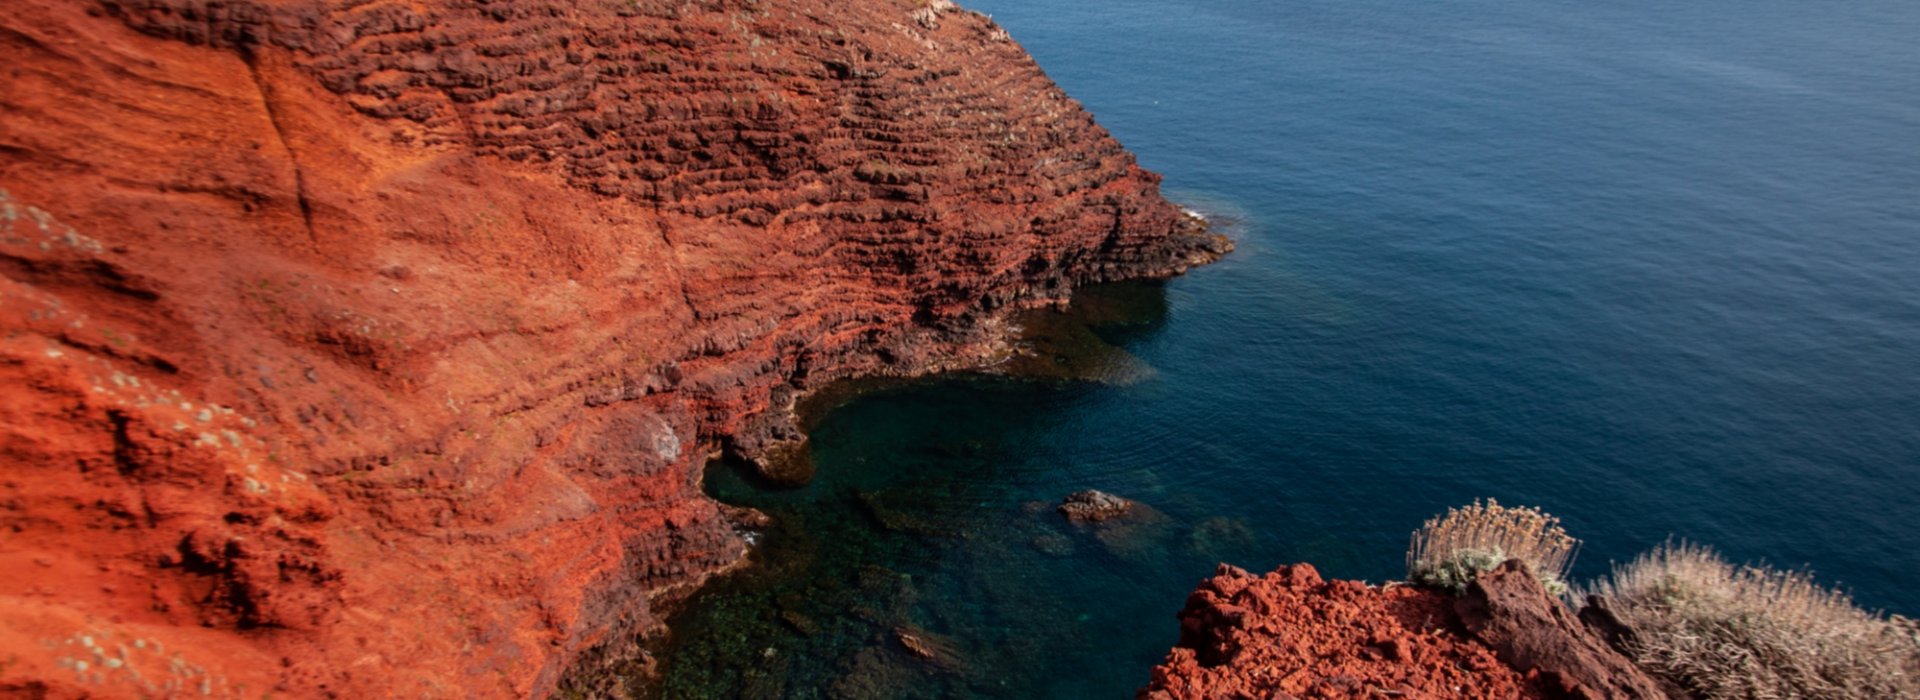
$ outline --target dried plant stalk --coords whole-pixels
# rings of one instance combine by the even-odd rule
[[[1406,561],[1409,579],[1417,583],[1444,587],[1459,591],[1479,573],[1510,559],[1519,559],[1528,563],[1552,592],[1561,592],[1578,547],[1578,541],[1567,534],[1556,518],[1532,507],[1507,507],[1490,498],[1433,518],[1412,534]]]

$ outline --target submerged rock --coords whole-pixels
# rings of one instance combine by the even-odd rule
[[[956,645],[952,640],[903,623],[887,629],[882,640],[857,652],[843,667],[841,675],[831,684],[825,697],[879,698],[947,697],[942,684],[955,678],[964,670]]]
[[[903,628],[895,628],[893,632],[895,638],[907,652],[916,657],[930,660],[936,658],[937,654],[931,646],[917,635],[909,632]]]
[[[1218,556],[1230,552],[1249,551],[1258,541],[1257,533],[1243,518],[1211,517],[1196,525],[1187,535],[1186,544],[1190,550],[1218,560]]]
[[[1030,540],[1030,544],[1035,550],[1048,555],[1058,557],[1070,556],[1074,551],[1073,542],[1066,537],[1056,533],[1044,533],[1035,536]]]
[[[780,618],[788,627],[804,636],[811,636],[819,632],[819,625],[809,616],[794,609],[787,609],[780,612]]]
[[[876,645],[860,650],[844,667],[839,677],[829,685],[827,697],[900,697],[913,687],[925,685],[929,679],[927,665],[915,662]]]
[[[891,635],[904,651],[914,658],[927,662],[931,666],[944,672],[960,672],[965,670],[959,645],[953,638],[929,632],[917,626],[907,624],[893,627]]]
[[[1077,309],[1035,309],[1017,316],[1013,325],[1019,329],[1019,341],[1011,346],[1009,355],[1001,362],[987,369],[987,373],[1033,380],[1069,382],[1091,382],[1119,386],[1133,385],[1151,378],[1156,372],[1150,365],[1122,348],[1107,342],[1094,332],[1090,319],[1082,318]]]
[[[953,525],[933,513],[940,505],[932,496],[897,490],[870,491],[854,490],[853,501],[883,531],[933,537],[967,537],[969,533],[954,529]]]
[[[1176,534],[1171,520],[1162,513],[1148,505],[1098,490],[1084,490],[1070,495],[1055,508],[1069,522],[1083,527],[1074,528],[1082,534],[1090,534],[1106,551],[1125,560],[1138,561],[1153,557],[1175,545],[1171,538]],[[1035,543],[1045,551],[1049,543]]]
[[[1092,536],[1110,553],[1125,560],[1142,562],[1150,560],[1177,546],[1177,531],[1172,520],[1163,513],[1143,503],[1135,502],[1126,514],[1092,524]]]
[[[1101,491],[1088,489],[1070,494],[1056,509],[1070,520],[1078,522],[1100,522],[1127,515],[1134,511],[1136,505],[1134,501]]]

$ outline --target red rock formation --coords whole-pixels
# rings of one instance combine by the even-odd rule
[[[1181,639],[1139,697],[1157,700],[1208,700],[1238,698],[1546,698],[1538,678],[1528,678],[1497,659],[1493,651],[1462,633],[1451,614],[1452,598],[1441,592],[1405,586],[1377,589],[1353,581],[1324,581],[1310,564],[1296,564],[1259,577],[1225,564],[1193,593],[1181,615]]]
[[[1284,567],[1261,578],[1226,565],[1191,596],[1181,617],[1182,639],[1139,696],[1153,699],[1246,698],[1538,698],[1576,700],[1621,699],[1666,700],[1669,694],[1554,599],[1522,562],[1510,561],[1478,578],[1459,599],[1438,590],[1401,586],[1375,588],[1348,581],[1323,581],[1309,564]]]
[[[580,659],[620,658],[638,634],[659,625],[658,604],[738,560],[743,545],[726,513],[697,490],[701,463],[721,444],[756,455],[798,437],[786,415],[793,398],[826,380],[861,374],[911,374],[979,362],[997,353],[1003,310],[1063,300],[1075,284],[1175,273],[1224,251],[1157,194],[1157,183],[986,18],[935,2],[560,0],[15,0],[0,24],[0,466],[0,694],[134,696],[176,690],[226,696],[543,695]]]
[[[1500,658],[1521,671],[1537,671],[1558,696],[1584,700],[1664,700],[1669,696],[1659,684],[1580,621],[1567,607],[1549,595],[1533,572],[1520,560],[1510,560],[1471,583],[1454,606],[1469,632],[1495,650]]]

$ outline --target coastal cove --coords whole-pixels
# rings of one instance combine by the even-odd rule
[[[1587,579],[1671,536],[1710,544],[1739,559],[1807,567],[1870,607],[1914,615],[1920,544],[1920,374],[1920,200],[1920,83],[1903,69],[1920,63],[1920,11],[1895,3],[1857,3],[1844,12],[1785,3],[1550,7],[1501,2],[1389,5],[1385,3],[1117,2],[1093,6],[1050,1],[969,3],[999,21],[1184,203],[1207,215],[1240,246],[1230,258],[1166,283],[1093,290],[1081,306],[1127,306],[1094,330],[1125,355],[1107,381],[1069,383],[972,376],[938,378],[864,394],[825,416],[810,430],[818,476],[799,490],[762,489],[725,466],[708,469],[709,494],[774,516],[748,567],[703,590],[674,622],[661,688],[668,697],[1129,697],[1178,635],[1173,615],[1195,583],[1224,561],[1259,570],[1302,560],[1337,578],[1397,579],[1408,532],[1430,515],[1481,496],[1544,507],[1585,543],[1573,577]],[[1111,530],[1068,525],[1051,507],[1079,488],[1106,489],[1152,507],[1151,517]],[[901,637],[930,646],[934,660],[915,658]]]
[[[1920,397],[1920,7],[1910,0],[1657,2],[1114,0],[863,1],[17,0],[0,29],[0,385],[0,697],[469,698],[1146,698],[1442,696],[1478,700],[1920,696]],[[1622,570],[1572,618],[1555,593],[1655,547],[1674,556]]]

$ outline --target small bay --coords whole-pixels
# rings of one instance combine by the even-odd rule
[[[667,697],[1128,698],[1178,637],[1175,615],[1192,587],[1222,561],[1257,570],[1307,560],[1332,577],[1396,579],[1409,532],[1431,515],[1481,496],[1547,509],[1586,543],[1573,572],[1583,580],[1672,536],[1716,546],[1733,559],[1808,568],[1870,607],[1920,615],[1920,312],[1920,42],[1920,4],[1867,0],[1836,5],[1778,0],[1614,3],[1181,0],[975,0],[1165,183],[1169,196],[1209,216],[1240,245],[1232,257],[1173,281],[1094,290],[1091,332],[1118,354],[1114,376],[1077,382],[953,376],[868,393],[827,414],[811,432],[819,476],[800,490],[762,490],[724,466],[708,471],[710,494],[775,516],[751,566],[693,599],[662,662]],[[1067,524],[1051,506],[1084,487],[1111,491],[1152,507],[1148,518],[1106,529]],[[914,657],[903,636],[933,651],[932,661]]]

